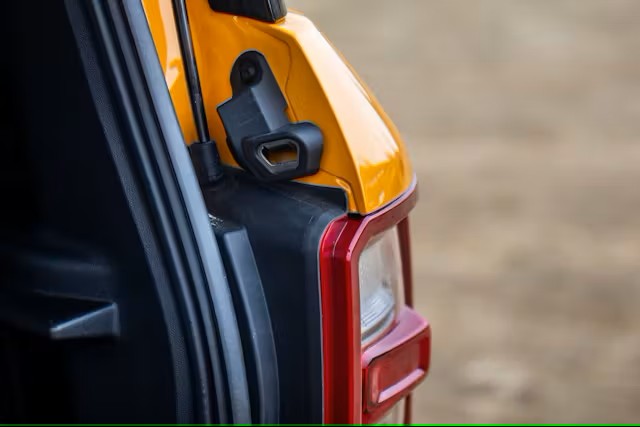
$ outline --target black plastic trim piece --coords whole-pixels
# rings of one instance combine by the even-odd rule
[[[273,330],[263,286],[249,239],[245,228],[233,225],[230,221],[222,221],[218,218],[211,216],[211,223],[216,234],[226,267],[239,322],[240,329],[243,340],[245,362],[249,382],[252,414],[252,423],[271,424],[279,422],[279,375]]]
[[[259,51],[251,50],[243,53],[237,58],[231,70],[230,81],[232,88],[232,98],[218,106],[218,112],[226,131],[228,144],[235,159],[245,169],[262,181],[283,181],[314,174],[319,170],[323,147],[323,136],[319,127],[308,121],[290,123],[286,113],[287,103],[266,59]],[[292,147],[293,158],[287,157],[283,160],[268,161],[263,151],[273,148]]]
[[[248,17],[268,22],[274,22],[286,16],[287,10],[284,0],[209,0],[209,4],[212,10],[225,13]]]

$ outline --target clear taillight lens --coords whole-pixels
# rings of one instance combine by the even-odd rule
[[[382,425],[393,425],[404,424],[405,416],[405,404],[406,400],[403,399],[398,403],[385,415],[375,424]]]
[[[360,302],[360,321],[362,346],[366,345],[382,334],[392,323],[398,310],[404,303],[403,293],[404,285],[400,245],[397,227],[394,227],[372,238],[360,255],[358,263]]]

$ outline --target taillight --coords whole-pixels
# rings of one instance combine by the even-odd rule
[[[373,341],[385,332],[391,325],[400,308],[404,305],[404,283],[398,230],[395,226],[372,238],[359,256],[358,265],[361,340],[363,346]]]
[[[330,224],[322,240],[320,254],[320,267],[323,327],[324,385],[324,423],[372,423],[386,418],[405,419],[403,402],[410,392],[425,376],[429,367],[430,345],[430,331],[428,322],[411,309],[411,273],[407,214],[414,207],[416,198],[415,184],[400,199],[377,212],[366,216],[342,216]]]

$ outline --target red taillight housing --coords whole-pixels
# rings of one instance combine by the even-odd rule
[[[344,216],[333,221],[325,232],[320,249],[320,268],[322,311],[324,371],[324,423],[374,423],[405,397],[426,375],[429,365],[431,335],[428,322],[411,309],[412,289],[408,225],[408,213],[415,205],[417,198],[415,183],[401,198],[377,212],[366,216]],[[404,304],[396,310],[392,320],[371,340],[363,342],[361,333],[360,294],[361,287],[359,261],[364,250],[380,236],[395,229],[398,233],[401,283],[404,296]]]

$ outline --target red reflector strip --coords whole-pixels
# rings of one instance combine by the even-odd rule
[[[430,359],[430,350],[431,340],[430,327],[427,321],[410,308],[405,307],[398,317],[396,326],[378,342],[366,349],[362,357],[363,399],[363,423],[369,423],[374,422],[396,403],[404,397],[424,379],[428,371]]]

